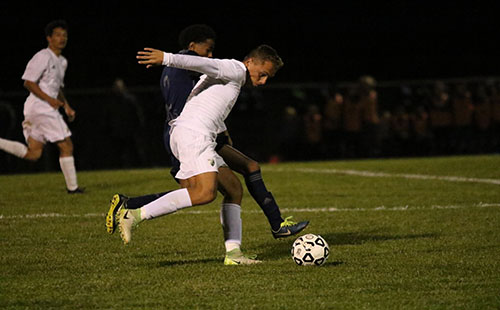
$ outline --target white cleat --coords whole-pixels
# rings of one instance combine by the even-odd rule
[[[225,259],[224,261],[224,265],[245,265],[258,264],[263,262],[261,261],[256,259],[256,255],[246,255],[242,253],[240,249],[234,249],[234,250],[227,252],[226,253]]]
[[[118,225],[120,232],[120,236],[124,243],[127,244],[131,241],[132,234],[132,230],[139,224],[140,220],[141,219],[136,217],[138,216],[137,211],[140,212],[140,210],[133,210],[122,208],[117,212],[119,212],[118,221]]]

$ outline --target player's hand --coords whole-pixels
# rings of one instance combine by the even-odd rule
[[[69,123],[70,122],[73,122],[76,116],[76,112],[68,105],[70,104],[65,104],[64,106],[64,110],[68,118]]]
[[[55,98],[49,98],[47,102],[55,109],[59,109],[60,107],[64,106],[64,102],[61,101]]]
[[[136,58],[140,60],[137,63],[146,65],[146,68],[149,68],[153,66],[162,65],[163,61],[163,56],[164,52],[160,50],[151,48],[144,48],[144,50],[142,51],[138,51]]]

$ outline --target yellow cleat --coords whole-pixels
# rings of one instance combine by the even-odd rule
[[[227,252],[226,253],[225,259],[224,261],[224,265],[245,265],[258,264],[263,262],[261,261],[256,259],[256,255],[246,255],[242,253],[240,249],[234,249],[234,250]]]
[[[115,194],[112,198],[110,203],[110,207],[106,217],[106,226],[107,232],[112,235],[115,231],[117,226],[117,216],[118,212],[122,206],[126,205],[126,202],[129,198],[125,196],[120,194]]]

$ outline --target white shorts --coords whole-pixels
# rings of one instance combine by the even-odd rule
[[[61,141],[70,136],[71,136],[71,132],[68,127],[60,113],[54,113],[52,114],[41,114],[25,116],[25,119],[22,124],[23,128],[23,133],[27,142],[29,136],[30,137],[35,140],[44,143],[49,142],[53,143],[56,142]]]
[[[178,179],[187,179],[193,176],[208,172],[218,172],[218,168],[222,166],[227,166],[221,156],[216,153],[215,149],[216,145],[215,138],[204,135],[196,131],[179,126],[175,126],[171,129],[170,138],[170,145],[173,155],[180,161],[180,171],[174,176]]]

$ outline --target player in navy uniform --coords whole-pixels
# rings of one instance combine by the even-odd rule
[[[174,178],[179,169],[179,161],[172,154],[170,147],[170,127],[168,124],[171,120],[175,119],[180,115],[191,92],[198,81],[201,74],[197,72],[170,67],[165,67],[161,75],[160,86],[163,97],[165,101],[166,113],[166,119],[164,133],[164,145],[171,158],[171,162],[172,166],[171,173]],[[182,49],[179,54],[208,57],[211,58],[215,45],[215,40],[216,34],[211,28],[205,25],[193,25],[183,30],[179,36],[179,44]]]
[[[291,221],[289,216],[283,220],[278,206],[273,196],[267,189],[263,181],[259,164],[231,146],[232,145],[227,131],[218,135],[216,150],[230,168],[243,175],[249,192],[261,208],[269,221],[274,238],[282,238],[297,234],[305,228],[309,222],[305,221],[297,223]],[[166,66],[162,73],[160,85],[166,104],[167,119],[165,124],[164,137],[165,148],[170,155],[172,166],[171,173],[174,178],[179,170],[179,161],[173,156],[170,147],[170,127],[168,123],[180,115],[191,92],[200,77],[200,73]],[[207,25],[192,25],[180,32],[179,41],[182,50],[178,53],[211,58],[215,44],[216,33]],[[106,225],[109,233],[113,233],[116,226],[115,214],[122,204],[126,203],[128,209],[139,208],[167,193],[160,193],[151,195],[130,198],[117,194],[113,197],[106,221]],[[185,187],[184,180],[175,179],[180,183],[181,187]]]

